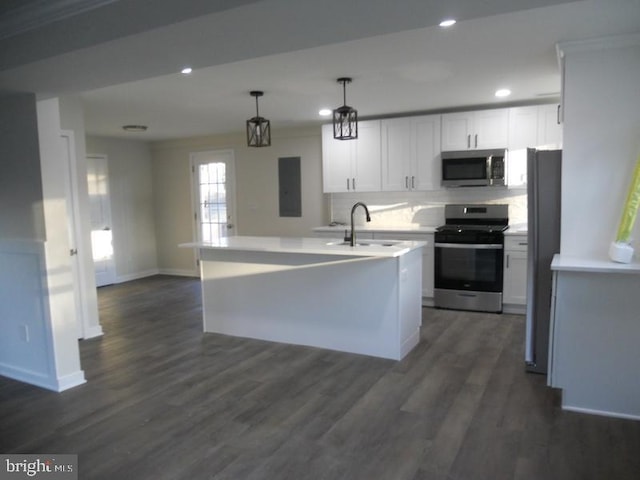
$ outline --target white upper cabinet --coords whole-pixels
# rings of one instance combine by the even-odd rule
[[[490,110],[442,114],[442,143],[441,147],[443,151],[475,149],[506,148],[508,140],[508,109],[494,109]]]
[[[527,148],[550,149],[557,149],[562,147],[562,127],[558,120],[558,104],[553,104],[535,106],[517,107],[509,109],[508,171],[508,186],[513,187],[525,186],[527,181],[526,176]]]
[[[382,191],[419,191],[439,188],[440,178],[440,115],[431,115],[390,119],[382,121]]]
[[[525,107],[515,107],[509,109],[509,126],[508,147],[509,151],[520,149],[532,148],[537,145],[538,115],[538,106],[527,106]]]
[[[559,105],[555,104],[551,104],[547,105],[542,105],[538,107],[537,147],[545,149],[560,149],[562,146],[562,126],[560,122],[560,114]]]
[[[509,108],[509,137],[508,146],[509,150],[513,150],[529,148],[553,149],[562,147],[562,129],[558,119],[558,105],[554,104],[545,105]]]
[[[323,191],[326,193],[380,191],[381,187],[381,165],[380,120],[362,121],[358,123],[358,138],[354,140],[337,140],[333,138],[333,128],[331,124],[322,126]]]

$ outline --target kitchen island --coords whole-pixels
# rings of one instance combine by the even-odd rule
[[[199,249],[202,290],[204,331],[251,338],[310,346],[400,360],[418,344],[421,319],[421,286],[422,252],[425,242],[364,240],[352,248],[340,239],[236,236],[224,238],[214,243],[191,243],[180,246]]]

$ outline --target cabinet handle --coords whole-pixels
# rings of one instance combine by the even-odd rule
[[[405,176],[405,188],[407,189],[409,188],[408,181],[408,176]]]
[[[411,179],[411,188],[414,189],[415,189],[415,176],[412,176]]]
[[[479,147],[478,146],[478,134],[475,134],[475,148]]]
[[[526,246],[529,244],[526,242],[519,242],[519,245],[522,246]]]
[[[506,267],[508,270],[509,266],[509,259],[510,255],[508,254],[507,253],[506,260]]]
[[[557,107],[557,124],[559,125],[561,124],[560,117],[561,106],[560,103]]]
[[[350,180],[351,179],[347,178],[347,189],[349,192],[350,188]]]
[[[356,189],[356,185],[355,178],[353,178],[352,181],[352,185],[354,192]]]
[[[471,136],[469,133],[467,136],[467,148],[470,148],[470,142]]]

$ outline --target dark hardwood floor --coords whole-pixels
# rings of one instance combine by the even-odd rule
[[[81,342],[82,365],[89,383],[58,394],[0,377],[0,453],[78,453],[81,479],[234,479],[421,480],[460,479],[569,480],[576,479],[613,480],[640,479],[640,422],[563,412],[559,407],[559,393],[546,387],[544,377],[523,372],[524,319],[520,316],[468,313],[423,309],[422,343],[401,362],[323,350],[201,333],[200,282],[193,279],[159,276],[99,289],[100,315],[105,336]]]

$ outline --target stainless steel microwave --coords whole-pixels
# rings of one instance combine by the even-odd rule
[[[442,165],[442,174],[441,185],[447,187],[480,186],[506,186],[506,149],[490,149],[485,150],[446,151],[441,153]]]

